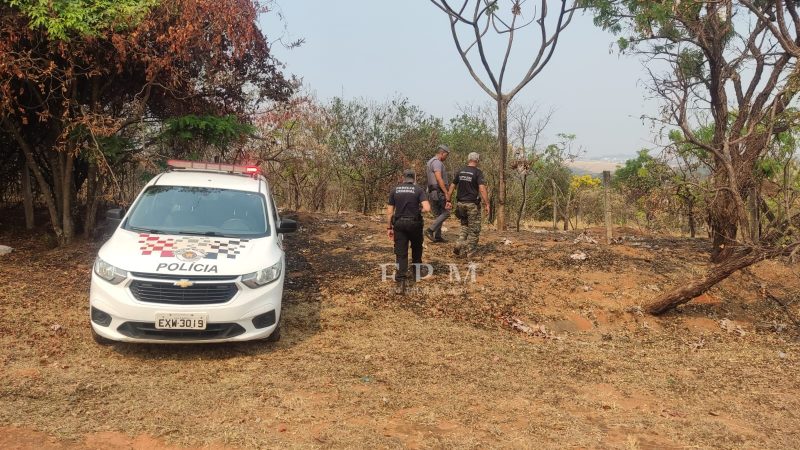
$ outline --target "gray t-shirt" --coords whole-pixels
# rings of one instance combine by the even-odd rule
[[[431,158],[426,165],[427,185],[430,187],[438,187],[438,183],[435,176],[435,171],[440,171],[443,180],[446,188],[449,184],[448,177],[444,163],[436,157]]]

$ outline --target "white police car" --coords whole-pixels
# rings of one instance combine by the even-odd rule
[[[259,339],[278,340],[285,269],[285,256],[282,246],[282,233],[296,231],[297,222],[280,218],[267,181],[254,166],[241,166],[171,160],[169,171],[158,175],[146,185],[126,214],[119,210],[108,211],[107,218],[120,223],[111,237],[101,248],[93,268],[90,293],[90,320],[95,341],[104,344],[114,341],[167,343],[182,342],[186,343],[240,341]]]

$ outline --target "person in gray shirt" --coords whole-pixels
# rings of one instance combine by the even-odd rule
[[[450,202],[448,190],[449,180],[444,162],[448,157],[450,150],[446,145],[439,145],[437,154],[427,162],[426,167],[428,198],[435,219],[425,231],[425,235],[433,242],[445,242],[441,235],[441,229],[444,222],[449,217],[452,206]]]

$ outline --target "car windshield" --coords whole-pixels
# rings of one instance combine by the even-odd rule
[[[134,206],[123,227],[129,231],[168,234],[198,235],[232,237],[253,236],[267,236],[270,232],[266,217],[265,197],[258,193],[215,188],[174,186],[151,186],[141,196]]]

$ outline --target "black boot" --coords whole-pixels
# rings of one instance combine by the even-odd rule
[[[405,280],[406,282],[406,287],[411,290],[415,289],[416,283],[416,270],[412,268],[411,273],[407,279]]]
[[[405,293],[405,289],[406,283],[405,279],[400,281],[396,282],[395,289],[395,294],[402,295],[406,294]]]
[[[424,233],[425,235],[431,242],[435,242],[436,240],[436,236],[435,236],[433,231],[429,229],[426,229]]]

